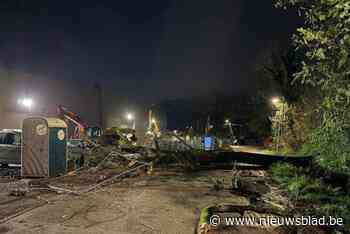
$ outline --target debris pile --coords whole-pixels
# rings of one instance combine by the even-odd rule
[[[139,153],[125,153],[115,147],[104,147],[101,146],[94,148],[83,157],[85,162],[83,166],[70,172],[66,176],[59,177],[51,182],[49,187],[59,192],[65,192],[77,195],[92,191],[100,187],[105,186],[126,177],[129,177],[147,172],[151,166],[151,162],[145,161],[146,157],[144,157]]]
[[[86,144],[82,141],[76,142],[68,147],[68,173],[59,177],[30,180],[31,181],[41,181],[40,186],[34,187],[28,186],[24,189],[10,189],[17,194],[21,192],[23,196],[28,192],[35,190],[40,190],[53,191],[60,194],[63,193],[78,195],[92,191],[104,186],[108,185],[127,177],[132,177],[138,175],[143,175],[152,173],[154,167],[175,167],[187,170],[193,170],[196,166],[196,155],[194,150],[180,139],[172,146],[182,146],[173,148],[164,146],[167,141],[169,136],[164,136],[153,139],[155,147],[153,148],[137,146],[131,146],[124,148],[114,145],[109,145],[105,146],[94,144]]]

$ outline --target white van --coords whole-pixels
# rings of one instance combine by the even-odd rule
[[[2,129],[4,130],[0,130],[0,166],[17,166],[21,164],[21,137],[22,131],[18,129]]]

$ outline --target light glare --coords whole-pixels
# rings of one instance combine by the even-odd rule
[[[24,106],[26,108],[31,109],[33,105],[33,100],[30,98],[23,98],[18,100],[18,104]]]
[[[275,97],[271,99],[271,102],[276,105],[277,104],[280,102],[280,98],[276,97]]]
[[[129,113],[128,114],[127,112],[126,117],[128,120],[133,120],[134,118],[133,114]]]

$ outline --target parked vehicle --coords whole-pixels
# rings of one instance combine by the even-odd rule
[[[21,135],[22,131],[17,129],[2,129],[4,130],[0,130],[0,164],[2,167],[12,165],[20,165],[21,163]]]
[[[17,129],[4,129],[0,131],[0,167],[6,167],[14,165],[19,166],[21,163],[21,139],[22,131]],[[73,153],[80,154],[84,152],[86,147],[84,144],[83,140],[79,139],[70,139],[67,145],[67,149],[69,153]]]

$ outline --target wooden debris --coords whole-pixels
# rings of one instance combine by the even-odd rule
[[[123,172],[110,178],[103,181],[91,187],[86,189],[86,190],[81,191],[79,194],[87,193],[99,188],[99,187],[106,186],[108,184],[112,183],[116,180],[128,175],[144,167],[148,167],[148,164],[143,164],[129,170]]]
[[[76,195],[80,195],[79,192],[78,192],[71,190],[63,188],[50,185],[48,185],[49,189],[53,190],[59,193],[66,193]]]

